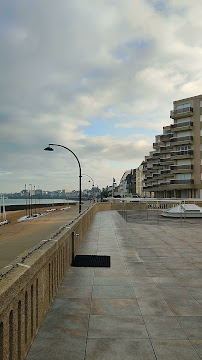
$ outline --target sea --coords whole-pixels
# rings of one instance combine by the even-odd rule
[[[52,206],[57,203],[58,204],[66,204],[75,203],[75,201],[74,200],[58,199],[37,199],[33,198],[32,200],[32,204],[49,204]],[[5,206],[8,205],[24,205],[29,204],[29,200],[28,198],[26,203],[26,199],[12,199],[4,198],[4,202]],[[0,203],[1,205],[2,201],[0,198]]]

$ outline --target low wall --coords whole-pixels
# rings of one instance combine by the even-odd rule
[[[73,257],[76,253],[93,217],[97,211],[111,210],[111,203],[97,203],[80,216],[67,228],[63,229],[52,239],[42,241],[37,248],[34,248],[20,255],[16,260],[14,266],[4,268],[0,278],[0,360],[21,360],[25,358],[28,351],[50,306],[65,275],[72,262]]]
[[[79,205],[76,203],[68,203],[68,202],[64,204],[62,203],[47,203],[43,204],[43,202],[41,203],[36,205],[33,203],[30,209],[32,209],[34,212],[37,207],[37,209],[41,208],[50,207],[61,206],[65,207],[69,205],[73,206],[74,205]],[[14,205],[5,205],[5,210],[7,211],[11,211],[26,210],[26,207],[28,212],[29,212],[29,205],[26,206],[26,204],[16,204]]]
[[[132,210],[136,211],[147,210],[168,209],[181,204],[195,204],[201,207],[202,207],[202,201],[200,200],[196,200],[192,199],[188,200],[151,200],[145,200],[141,199],[141,200],[133,202],[126,201],[122,202],[113,202],[112,205],[111,209],[114,210]]]

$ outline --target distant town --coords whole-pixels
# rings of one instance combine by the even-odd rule
[[[46,191],[48,190],[36,189],[33,188],[28,190],[24,189],[19,192],[9,193],[0,193],[0,195],[4,195],[4,198],[13,199],[25,199],[31,196],[34,198],[41,199],[66,199],[77,200],[79,197],[79,191],[74,190],[72,191],[66,190],[64,189],[60,190]],[[82,198],[87,200],[91,198],[96,198],[100,196],[101,192],[101,190],[97,187],[92,187],[92,189],[86,189],[82,191]]]

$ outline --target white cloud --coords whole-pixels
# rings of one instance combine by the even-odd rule
[[[0,188],[11,191],[27,179],[35,179],[47,186],[45,177],[46,169],[52,180],[52,188],[61,186],[66,181],[60,171],[66,166],[69,172],[76,176],[75,161],[60,151],[51,158],[39,151],[50,142],[59,143],[70,147],[80,157],[86,172],[93,172],[100,177],[101,186],[107,185],[113,176],[120,178],[125,170],[139,165],[152,146],[154,135],[162,132],[162,127],[170,123],[169,113],[172,108],[172,101],[201,93],[202,84],[201,69],[202,56],[201,23],[201,10],[202,6],[198,0],[166,0],[137,0],[71,1],[62,0],[58,3],[49,0],[29,2],[22,0],[17,3],[0,5],[0,44],[1,48],[0,67],[0,108],[1,168],[6,172],[14,172],[14,181],[0,182]],[[103,127],[113,123],[114,129],[111,136],[105,136],[94,129],[104,118]],[[72,188],[76,185],[70,177],[65,187]],[[59,175],[55,177],[53,167]]]

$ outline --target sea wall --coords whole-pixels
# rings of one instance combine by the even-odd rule
[[[76,203],[68,203],[68,202],[64,204],[60,203],[44,203],[46,204],[41,203],[36,205],[36,207],[34,203],[32,205],[33,212],[37,206],[37,209],[41,208],[50,207],[61,206],[65,206],[63,207],[70,205],[79,205]],[[13,205],[5,205],[5,207],[6,211],[10,211],[25,210],[27,206],[28,211],[29,209],[29,205],[26,206],[25,204],[17,204]]]
[[[81,242],[84,236],[87,231],[93,217],[97,211],[111,210],[111,203],[96,203],[89,209],[75,220],[69,227],[62,230],[54,239],[43,241],[36,247],[25,252],[16,259],[14,266],[4,268],[0,278],[0,360],[20,360],[24,359],[54,298],[61,283],[77,252]]]

